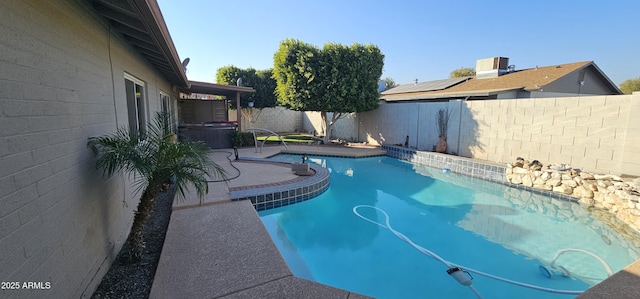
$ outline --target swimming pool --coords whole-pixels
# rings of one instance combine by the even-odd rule
[[[615,229],[624,225],[599,221],[575,203],[548,198],[537,194],[402,161],[388,157],[359,158],[309,157],[309,162],[321,165],[331,171],[331,183],[329,189],[318,197],[292,205],[259,212],[260,217],[294,274],[299,277],[379,298],[411,298],[420,297],[475,298],[474,293],[447,274],[448,266],[418,249],[424,249],[451,263],[515,281],[557,290],[584,290],[607,277],[606,267],[597,258],[604,259],[614,273],[639,258],[640,252],[630,238],[638,237],[628,232],[624,237]],[[499,281],[471,271],[472,285],[486,298],[570,298],[576,296],[539,291]],[[277,155],[273,160],[299,162],[300,155]],[[557,274],[548,278],[541,274],[540,265]],[[406,240],[386,228],[384,212],[388,215],[389,225]],[[572,277],[560,276],[564,268]],[[358,214],[376,223],[366,221]]]

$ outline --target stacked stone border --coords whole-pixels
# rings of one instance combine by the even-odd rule
[[[550,191],[567,195],[576,199],[579,203],[587,208],[597,208],[606,210],[614,215],[620,220],[628,224],[636,230],[640,231],[640,178],[625,180],[619,176],[608,174],[596,174],[578,169],[565,164],[551,164],[545,165],[538,161],[529,161],[519,158],[516,162],[507,164],[506,171],[506,180],[511,183],[531,188]]]

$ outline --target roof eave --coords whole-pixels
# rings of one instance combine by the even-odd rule
[[[425,95],[420,95],[404,97],[399,97],[395,98],[391,97],[381,97],[379,98],[388,102],[403,101],[422,100],[426,100],[452,98],[480,97],[496,95],[500,93],[511,91],[516,91],[523,90],[522,86],[517,88],[513,88],[496,90],[490,90],[470,92],[443,93],[437,93]]]
[[[172,84],[182,88],[188,88],[188,80],[159,7],[155,0],[87,0],[94,9],[108,23],[112,30],[120,34],[123,39],[161,75]]]
[[[236,96],[236,94],[251,93],[256,91],[251,87],[230,85],[226,85],[210,83],[206,82],[194,81],[189,81],[189,88],[183,88],[182,91],[188,93],[195,93],[217,95],[224,96],[228,98],[232,98]]]
[[[139,10],[142,20],[148,27],[154,39],[162,50],[175,75],[177,82],[171,82],[181,87],[188,87],[188,80],[180,59],[165,22],[156,0],[129,0],[131,4]]]

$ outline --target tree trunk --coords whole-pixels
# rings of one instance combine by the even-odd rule
[[[326,111],[322,111],[321,113],[321,117],[324,123],[325,129],[323,140],[324,145],[325,144],[329,144],[330,142],[330,134],[332,125],[327,116],[327,112]]]
[[[131,230],[128,239],[130,245],[129,258],[130,262],[138,262],[143,254],[145,247],[143,237],[143,230],[145,222],[148,220],[152,212],[157,193],[157,192],[152,191],[159,187],[154,185],[149,185],[144,191],[140,199],[140,201],[134,214],[134,218]]]
[[[339,120],[349,114],[345,113],[332,112],[332,116],[331,120],[328,120],[327,113],[329,112],[323,111],[321,113],[321,117],[325,124],[325,135],[323,139],[324,144],[329,144],[331,139],[331,133],[332,127],[338,119]]]

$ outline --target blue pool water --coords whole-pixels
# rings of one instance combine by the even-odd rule
[[[427,256],[385,228],[364,220],[354,214],[353,207],[360,205],[376,207],[388,213],[390,225],[417,245],[425,248],[449,262],[511,280],[557,290],[584,290],[608,276],[603,264],[591,255],[578,251],[566,252],[556,259],[554,265],[564,267],[572,276],[547,278],[540,273],[539,266],[549,266],[558,251],[565,249],[575,249],[592,253],[607,262],[615,273],[640,257],[637,235],[620,223],[610,223],[599,220],[575,203],[553,199],[532,193],[386,157],[360,158],[309,157],[309,162],[328,168],[332,176],[329,189],[318,197],[292,205],[259,212],[261,219],[295,276],[378,298],[476,298],[473,292],[446,274],[447,266],[435,259]],[[576,296],[552,293],[529,289],[471,273],[473,285],[485,298],[572,298]],[[385,214],[370,207],[357,209],[360,214],[378,223],[385,223]],[[273,160],[300,162],[300,155],[277,155]]]

